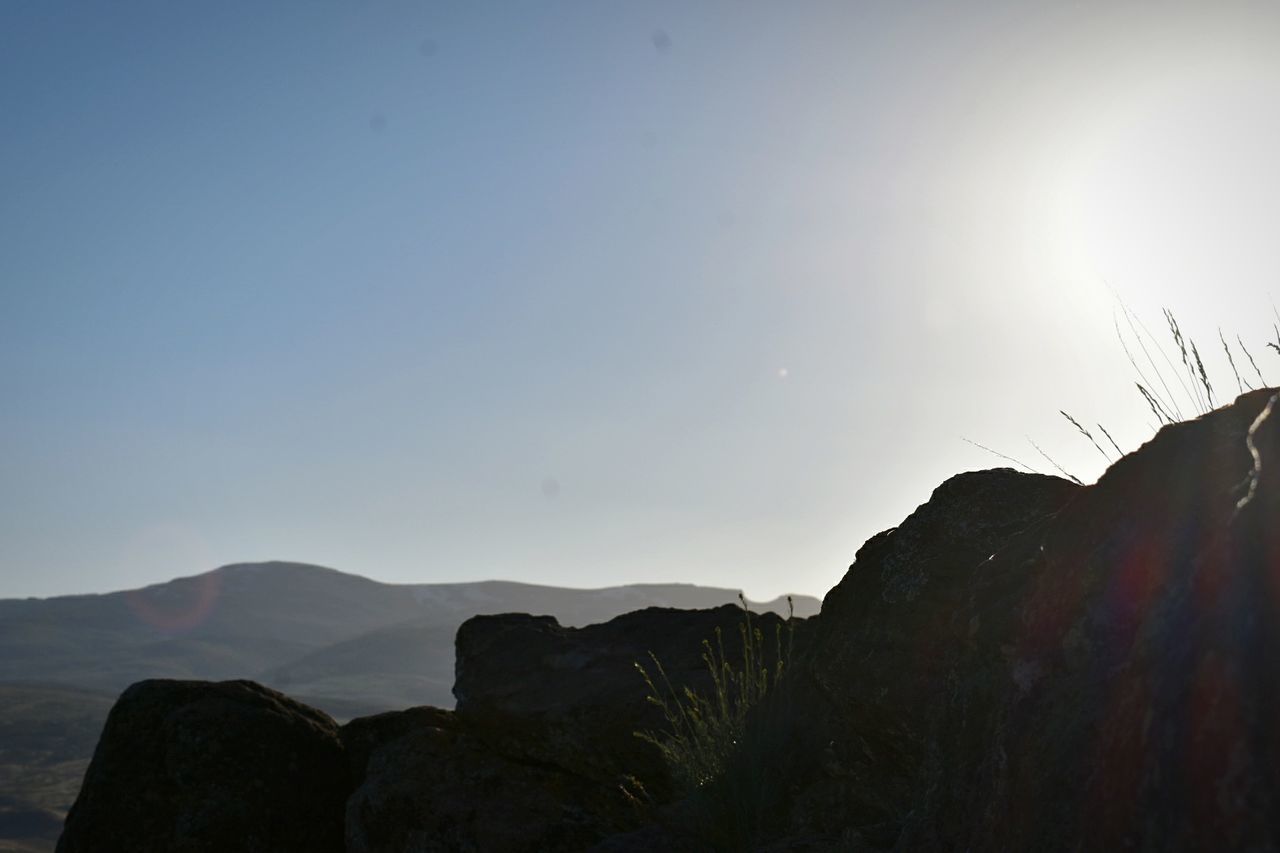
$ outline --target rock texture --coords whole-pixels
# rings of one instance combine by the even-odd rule
[[[900,527],[872,538],[826,601],[816,623],[810,658],[797,667],[747,749],[777,782],[774,820],[752,842],[904,850],[1268,850],[1280,848],[1280,753],[1273,723],[1280,711],[1280,538],[1273,526],[1280,506],[1280,417],[1262,417],[1275,392],[1263,390],[1195,421],[1169,426],[1087,488],[1005,470],[961,475],[948,481]]]
[[[1001,469],[957,475],[937,488],[930,499],[898,527],[875,536],[863,546],[843,579],[826,597],[814,640],[814,652],[785,687],[791,712],[778,721],[790,753],[809,759],[789,774],[804,777],[795,807],[797,820],[807,832],[826,838],[854,828],[868,843],[891,844],[916,806],[922,768],[935,757],[937,709],[955,687],[958,658],[970,627],[960,613],[975,577],[991,564],[990,558],[1014,535],[1041,529],[1080,489],[1066,480]]]
[[[452,713],[431,708],[420,708],[352,722],[345,733],[362,780],[348,799],[346,809],[346,845],[351,853],[425,853],[431,851],[578,851],[637,822],[635,811],[617,786],[604,786],[555,765],[518,760],[490,749]]]
[[[423,707],[351,722],[343,731],[357,786],[346,804],[346,847],[354,853],[397,853],[401,851],[581,851],[631,833],[630,849],[653,849],[676,849],[683,839],[642,826],[655,815],[649,807],[671,797],[666,771],[652,746],[636,737],[635,731],[662,727],[661,713],[646,700],[647,690],[634,665],[655,653],[675,685],[705,689],[709,680],[700,645],[720,628],[729,657],[739,653],[743,610],[729,606],[699,611],[650,608],[580,629],[562,627],[552,618],[515,614],[472,618],[460,628],[457,640],[456,713]],[[752,617],[762,632],[773,636],[783,623],[776,615]]]
[[[78,798],[67,818],[58,853],[225,853],[230,850],[251,853],[319,853],[343,851],[343,808],[349,785],[346,759],[337,725],[324,714],[250,682],[143,681],[126,690],[111,711]]]
[[[1044,527],[1015,538],[975,577],[960,614],[969,633],[953,679],[956,688],[941,712],[937,747],[946,760],[933,763],[921,784],[921,820],[902,839],[907,845],[1018,849],[1274,850],[1280,847],[1280,741],[1274,727],[1280,711],[1280,483],[1280,412],[1269,415],[1273,391],[1244,395],[1230,408],[1162,430],[1152,442],[1117,464]]]
[[[507,754],[565,767],[583,776],[614,787],[630,776],[639,777],[651,795],[663,799],[669,791],[665,770],[654,747],[634,736],[636,731],[657,729],[665,725],[660,711],[645,699],[649,692],[634,665],[640,661],[656,677],[649,653],[660,661],[673,684],[706,692],[711,686],[701,644],[720,631],[728,660],[741,660],[742,609],[729,605],[697,612],[653,607],[582,629],[563,628],[553,618],[518,614],[472,618],[458,630],[455,690],[458,716],[468,722],[486,742]],[[753,623],[773,645],[783,621],[772,613],[752,615]]]

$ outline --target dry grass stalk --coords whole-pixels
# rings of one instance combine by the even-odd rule
[[[1191,348],[1199,374],[1199,380],[1205,389],[1208,401],[1209,411],[1214,407],[1213,393],[1213,389],[1194,341],[1191,341]]]
[[[1174,316],[1170,310],[1166,308],[1164,314],[1171,333],[1178,347],[1183,365],[1191,379],[1190,391],[1179,375],[1179,380],[1188,396],[1194,400],[1198,411],[1202,414],[1208,411],[1208,407],[1199,390],[1197,383],[1195,371],[1187,347],[1187,343]]]
[[[1238,385],[1238,392],[1243,394],[1247,385],[1251,391],[1253,387],[1242,380],[1222,331],[1219,326],[1219,337]]]
[[[1237,334],[1237,341],[1240,348],[1244,353],[1248,359],[1256,374],[1262,387],[1266,387],[1267,383],[1251,354],[1243,343],[1242,339]]]
[[[961,436],[961,440],[984,451],[1018,466],[1029,472],[1037,474],[1044,473],[1012,457],[996,451],[986,446]]]
[[[1129,348],[1119,327],[1118,322],[1113,313],[1113,325],[1118,339],[1129,362],[1143,383],[1149,386],[1154,387],[1140,366]],[[1126,319],[1139,345],[1147,356],[1149,362],[1153,364],[1136,330],[1127,308],[1121,303],[1126,315]],[[1163,386],[1164,380],[1157,369],[1157,375]],[[1168,407],[1176,410],[1176,404],[1171,403]]]
[[[1028,437],[1026,437],[1028,441],[1033,447],[1042,456],[1056,469],[1065,477],[1080,485],[1085,485],[1082,481],[1066,470],[1061,466],[1032,440]]]
[[[1144,398],[1162,426],[1166,424],[1174,422],[1163,410],[1155,399],[1141,383],[1134,383]]]
[[[1109,455],[1103,449],[1094,438],[1092,434],[1070,415],[1063,410],[1059,412],[1082,434],[1087,438],[1104,457],[1108,462],[1112,461]]]
[[[1123,452],[1107,430],[1099,423],[1097,425],[1100,431],[1104,434],[1120,456],[1124,456]]]

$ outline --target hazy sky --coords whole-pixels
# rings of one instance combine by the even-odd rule
[[[0,597],[131,588],[231,562],[278,558],[316,562],[390,581],[505,579],[576,586],[678,580],[745,588],[751,596],[827,591],[869,535],[897,523],[950,474],[1001,463],[960,440],[965,436],[1048,470],[1027,437],[1087,481],[1106,463],[1056,412],[1104,424],[1127,450],[1150,437],[1150,421],[1113,331],[1113,286],[1158,335],[1162,305],[1178,313],[1229,397],[1236,392],[1215,329],[1241,334],[1271,382],[1280,382],[1280,357],[1267,349],[1280,254],[1280,16],[1267,4],[788,2],[83,2],[4,0],[0,5]]]

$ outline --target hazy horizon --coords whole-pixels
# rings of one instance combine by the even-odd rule
[[[1112,326],[1116,291],[1163,341],[1161,307],[1170,307],[1198,343],[1224,402],[1237,395],[1216,331],[1243,337],[1270,383],[1280,380],[1280,358],[1271,349],[1280,206],[1280,11],[1255,3],[823,3],[463,4],[388,2],[128,4],[14,1],[0,7],[0,391],[0,598],[134,588],[239,562],[273,559],[313,563],[395,584],[503,580],[582,588],[677,581],[744,590],[755,601],[789,592],[823,596],[868,537],[899,522],[951,474],[1005,464],[961,440],[968,437],[1053,474],[1028,439],[1087,482],[1107,463],[1057,412],[1104,425],[1127,452],[1150,438],[1152,425]]]

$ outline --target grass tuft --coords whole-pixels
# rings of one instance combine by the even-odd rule
[[[634,734],[658,748],[678,788],[687,793],[699,790],[717,780],[742,740],[748,712],[768,695],[784,675],[790,658],[794,634],[792,601],[789,595],[787,622],[778,625],[774,637],[772,661],[767,653],[764,633],[754,623],[744,595],[738,594],[744,618],[739,628],[741,663],[731,662],[726,655],[721,629],[716,627],[714,643],[704,638],[702,658],[711,677],[711,691],[706,695],[687,686],[677,691],[656,654],[648,653],[657,679],[641,663],[634,664],[649,689],[648,701],[662,711],[667,726],[663,731],[639,731]]]

